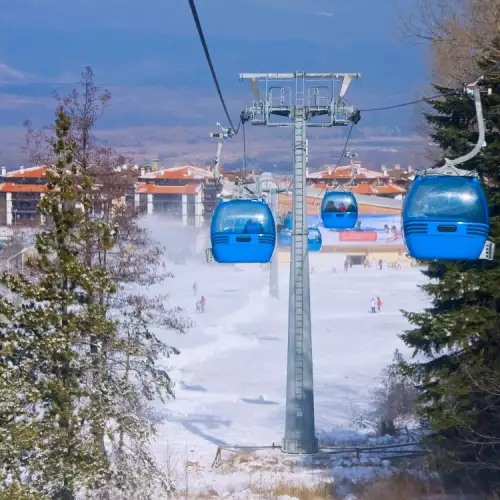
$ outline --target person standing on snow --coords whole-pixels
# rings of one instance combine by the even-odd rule
[[[371,313],[376,313],[376,303],[375,298],[372,298],[371,301]]]
[[[202,296],[200,302],[201,308],[201,312],[204,313],[205,311],[206,300],[204,296]]]
[[[377,307],[379,313],[381,311],[382,303],[381,299],[378,295],[377,300]]]

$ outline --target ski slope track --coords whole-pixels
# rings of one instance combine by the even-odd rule
[[[222,496],[229,488],[244,491],[252,471],[244,470],[228,474],[211,468],[218,446],[258,446],[280,444],[284,432],[288,306],[288,266],[280,266],[280,299],[271,299],[268,292],[269,274],[266,268],[259,266],[228,266],[202,263],[199,259],[191,259],[183,265],[170,266],[176,277],[163,286],[171,295],[172,305],[181,305],[197,324],[182,336],[159,330],[158,337],[180,349],[181,354],[164,362],[175,384],[176,398],[165,403],[155,402],[154,411],[159,423],[153,451],[181,490],[188,481],[191,492],[215,489]],[[330,444],[361,442],[371,429],[361,429],[356,422],[373,408],[373,391],[381,381],[381,372],[391,361],[396,347],[406,356],[412,355],[397,336],[409,326],[399,310],[419,311],[427,306],[427,298],[416,286],[427,281],[419,269],[405,268],[401,270],[354,267],[346,273],[337,265],[338,272],[333,274],[331,265],[324,265],[325,256],[310,255],[311,265],[316,267],[311,279],[311,289],[316,431],[321,440]],[[333,466],[328,473],[333,478],[365,476],[369,467],[349,468]],[[206,313],[196,313],[193,285],[196,280],[199,296],[203,295],[207,298]],[[370,314],[370,299],[379,295],[383,300],[382,312]],[[284,474],[282,466],[264,468],[270,480]],[[300,474],[296,468],[292,475],[302,481],[311,481],[311,472]],[[240,498],[234,492],[227,498]],[[285,461],[291,457],[281,455]]]

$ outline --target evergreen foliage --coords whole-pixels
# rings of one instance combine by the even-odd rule
[[[430,262],[424,273],[430,281],[421,287],[431,299],[431,307],[420,313],[404,312],[407,318],[414,328],[401,336],[408,347],[413,348],[418,360],[411,363],[401,363],[402,372],[413,377],[421,391],[421,412],[434,431],[432,443],[441,458],[440,465],[445,471],[452,473],[454,483],[477,491],[478,486],[486,490],[497,489],[500,464],[499,445],[500,441],[500,266],[500,197],[498,193],[500,153],[500,79],[490,79],[483,83],[493,91],[491,96],[482,95],[487,145],[476,158],[458,167],[462,169],[476,169],[481,177],[488,198],[491,221],[490,239],[498,246],[494,261],[460,262],[454,263]],[[455,158],[471,150],[478,138],[474,101],[457,93],[429,102],[434,111],[424,115],[433,129],[432,138],[441,149],[444,157]],[[437,93],[446,94],[451,89],[436,87]]]
[[[94,84],[91,68],[82,73],[81,93],[75,90],[66,98],[56,97],[59,105],[55,125],[40,132],[28,130],[33,157],[47,159],[48,192],[42,199],[38,209],[46,224],[35,236],[35,256],[26,260],[23,273],[1,273],[0,286],[7,292],[0,301],[0,500],[72,500],[83,495],[89,500],[150,500],[174,487],[150,451],[150,442],[156,431],[157,417],[151,413],[150,401],[173,397],[173,385],[161,361],[179,352],[165,343],[155,333],[158,329],[184,333],[192,322],[180,316],[181,309],[168,306],[169,295],[155,296],[147,289],[173,276],[162,268],[163,250],[153,242],[147,230],[141,227],[138,215],[126,205],[116,204],[115,200],[125,197],[127,186],[116,172],[116,166],[121,160],[111,149],[99,147],[91,132],[110,96],[106,90],[102,94]],[[93,212],[97,205],[101,209],[98,217]]]
[[[13,275],[2,273],[0,283],[9,290],[20,295],[24,302],[18,307],[4,299],[0,301],[1,328],[0,385],[0,458],[1,468],[0,485],[37,498],[73,499],[77,490],[98,487],[107,481],[109,463],[91,429],[105,428],[108,421],[116,415],[104,381],[98,378],[90,385],[87,376],[93,372],[94,361],[87,348],[90,336],[110,340],[115,338],[116,326],[105,317],[105,307],[95,303],[80,307],[81,296],[89,297],[96,292],[113,293],[116,288],[105,269],[87,268],[80,257],[79,246],[89,233],[100,234],[110,247],[114,241],[113,231],[104,224],[85,224],[83,210],[77,205],[89,203],[88,197],[82,195],[91,180],[73,164],[73,142],[69,139],[70,119],[59,107],[56,123],[56,140],[53,145],[57,160],[47,173],[49,191],[40,203],[40,213],[53,221],[53,230],[38,232],[35,243],[36,255],[27,261],[28,273]]]

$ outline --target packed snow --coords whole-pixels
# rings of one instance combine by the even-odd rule
[[[159,431],[153,450],[182,490],[205,491],[210,488],[229,498],[238,498],[258,471],[261,482],[264,470],[269,478],[297,473],[293,460],[276,450],[258,452],[259,461],[268,465],[253,468],[241,465],[240,472],[227,473],[223,467],[211,468],[218,446],[279,446],[284,432],[288,303],[289,265],[279,267],[279,300],[269,296],[269,266],[233,266],[205,263],[201,255],[194,252],[183,264],[167,263],[176,276],[163,285],[171,295],[172,305],[180,305],[196,324],[184,336],[160,329],[156,332],[163,340],[179,348],[182,354],[164,361],[175,384],[176,399],[153,405]],[[343,254],[310,254],[311,276],[311,297],[316,431],[321,441],[332,444],[361,440],[362,431],[356,423],[360,416],[372,409],[374,388],[381,382],[381,372],[391,361],[396,347],[405,355],[412,355],[397,336],[409,326],[399,310],[418,311],[427,305],[427,298],[416,286],[426,281],[419,268],[383,269],[355,266],[345,273],[342,267]],[[360,472],[353,468],[345,469],[345,459],[332,460],[328,475],[334,478],[366,474],[367,466]],[[165,240],[200,247],[200,238],[191,234],[183,240],[181,228],[176,228],[174,237],[164,234]],[[382,310],[373,315],[370,311],[371,298],[378,296],[383,300]],[[196,301],[203,295],[206,299],[205,313],[196,312]],[[196,281],[197,293],[192,288]]]

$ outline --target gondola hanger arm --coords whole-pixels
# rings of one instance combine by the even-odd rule
[[[477,176],[476,172],[465,171],[457,169],[457,165],[464,163],[472,159],[478,155],[482,148],[486,146],[485,135],[485,126],[481,98],[481,92],[482,88],[478,84],[484,79],[483,75],[474,82],[465,86],[464,91],[465,94],[474,96],[475,107],[478,127],[478,141],[472,150],[468,153],[458,158],[452,159],[445,158],[445,163],[442,168],[434,169],[437,173],[447,174],[451,168],[454,174],[464,176],[473,174]],[[488,89],[488,94],[491,95],[491,89]]]

